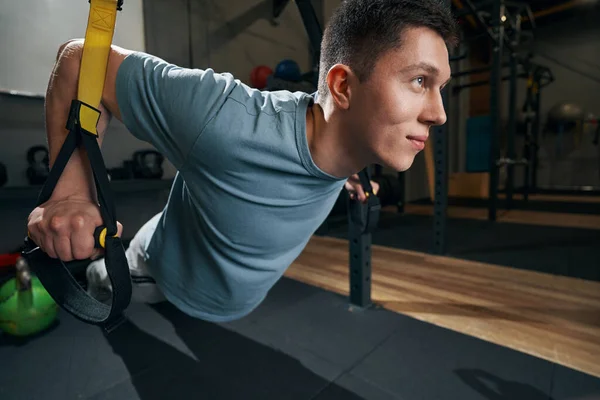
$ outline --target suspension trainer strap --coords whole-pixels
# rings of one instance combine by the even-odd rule
[[[349,216],[353,223],[352,225],[357,232],[354,233],[359,234],[368,234],[373,232],[378,225],[381,206],[379,199],[373,192],[368,167],[358,173],[359,178],[367,199],[367,203],[363,204],[358,201],[351,201],[349,204]]]
[[[90,296],[79,284],[70,271],[68,264],[56,259],[51,258],[36,245],[31,238],[26,237],[23,255],[48,292],[61,307],[82,321],[103,326],[109,332],[122,320],[122,312],[129,306],[131,295],[131,280],[127,261],[122,243],[117,234],[117,224],[115,206],[106,169],[98,143],[97,123],[100,117],[99,105],[101,101],[107,66],[116,20],[117,11],[121,9],[122,0],[90,0],[90,8],[81,64],[77,99],[72,102],[66,127],[69,132],[38,198],[38,206],[50,199],[56,185],[73,152],[81,146],[86,150],[92,168],[99,201],[101,216],[105,225],[96,228],[94,235],[96,247],[105,248],[105,259],[108,275],[112,285],[112,300],[109,304],[101,303]]]

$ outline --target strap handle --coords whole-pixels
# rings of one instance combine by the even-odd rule
[[[60,260],[51,258],[38,247],[31,238],[27,237],[22,254],[51,296],[62,308],[84,322],[103,326],[105,330],[110,331],[116,327],[122,319],[122,312],[129,306],[132,290],[128,264],[122,243],[117,233],[116,209],[109,183],[108,176],[97,140],[97,124],[100,117],[99,105],[101,100],[108,61],[116,20],[117,10],[121,10],[122,0],[90,0],[90,8],[83,51],[78,88],[78,99],[72,102],[66,127],[69,131],[46,181],[39,194],[37,206],[49,200],[61,175],[73,152],[81,146],[85,148],[92,167],[100,208],[104,226],[97,227],[94,233],[96,247],[104,247],[107,272],[112,285],[112,300],[109,305],[100,302],[91,297],[79,284],[70,272],[69,263],[65,263]],[[74,261],[78,266],[82,261]]]
[[[112,300],[109,305],[100,302],[89,295],[71,274],[70,264],[50,257],[39,248],[31,238],[27,237],[22,254],[53,299],[65,310],[84,322],[103,326],[109,332],[122,320],[122,312],[129,306],[132,290],[128,264],[122,243],[117,234],[117,228],[115,206],[109,184],[107,172],[94,134],[84,130],[79,122],[82,109],[91,107],[75,99],[72,104],[68,126],[70,131],[60,151],[38,198],[37,206],[48,201],[72,153],[82,144],[86,149],[93,171],[99,199],[101,215],[105,225],[96,228],[94,234],[96,246],[105,248],[105,261],[108,275],[112,285]],[[82,261],[74,261],[78,266]]]
[[[373,193],[368,167],[359,172],[358,175],[364,192],[367,197],[367,203],[363,204],[357,200],[355,201],[350,201],[348,208],[349,217],[352,223],[352,226],[355,231],[354,233],[358,235],[372,233],[376,228],[378,224],[381,207],[380,199]]]

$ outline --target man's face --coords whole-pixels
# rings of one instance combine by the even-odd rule
[[[446,118],[440,91],[451,77],[448,52],[444,41],[438,34],[428,28],[411,28],[403,32],[403,43],[400,49],[391,50],[381,56],[367,81],[360,83],[354,91],[351,102],[352,125],[361,131],[355,133],[375,158],[375,162],[398,171],[404,171],[411,166],[416,155],[424,148],[431,126],[445,124]]]

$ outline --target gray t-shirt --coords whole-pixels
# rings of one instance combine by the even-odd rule
[[[347,178],[334,177],[319,169],[311,158],[306,135],[306,111],[315,99],[306,93],[281,91],[265,92],[248,87],[229,74],[206,70],[182,68],[139,51],[127,57],[119,69],[116,86],[118,103],[126,126],[134,136],[151,144],[168,158],[178,170],[169,198],[154,234],[147,247],[148,268],[169,301],[189,315],[211,321],[227,321],[246,316],[263,301],[267,293],[301,252],[312,235],[331,211]]]

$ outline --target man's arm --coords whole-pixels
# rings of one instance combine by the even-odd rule
[[[68,133],[65,128],[72,100],[77,98],[79,71],[83,49],[83,39],[68,41],[60,47],[57,56],[57,60],[50,79],[46,96],[45,109],[46,127],[49,150],[49,161],[52,166]],[[81,148],[74,152],[57,184],[52,197],[58,199],[70,197],[95,199],[96,195],[92,172],[85,150]],[[97,126],[99,135],[98,142],[101,146],[104,133],[113,114],[119,121],[121,117],[116,98],[116,78],[119,67],[124,58],[132,52],[112,45],[109,56],[104,88],[100,106],[101,116]]]

